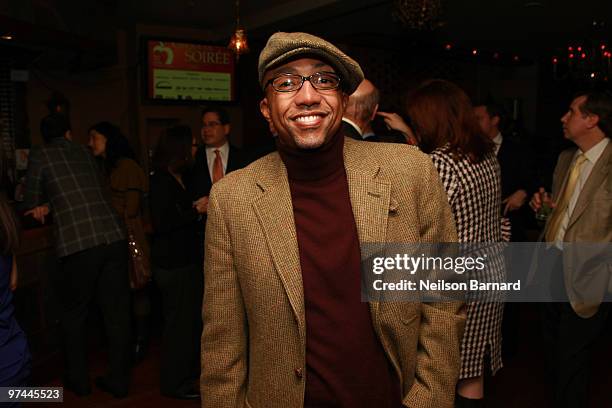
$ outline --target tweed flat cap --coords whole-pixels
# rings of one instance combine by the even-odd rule
[[[266,45],[260,54],[258,66],[259,78],[260,83],[264,88],[263,79],[266,71],[282,64],[288,60],[303,55],[317,56],[332,66],[341,77],[341,88],[348,94],[352,94],[365,77],[359,64],[332,44],[320,38],[310,34],[297,32],[293,33],[278,32],[272,35],[269,39]]]

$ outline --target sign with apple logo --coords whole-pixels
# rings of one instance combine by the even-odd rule
[[[231,51],[222,46],[194,42],[165,40],[159,38],[146,40],[147,54],[147,77],[148,98],[158,100],[171,100],[232,101],[235,97],[234,70],[235,58]]]
[[[165,46],[163,42],[158,42],[160,43],[153,47],[153,59],[156,64],[160,64],[171,65],[174,59],[174,53],[172,48]]]

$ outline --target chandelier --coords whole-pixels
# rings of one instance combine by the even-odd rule
[[[441,0],[395,0],[394,4],[393,17],[403,25],[410,29],[419,30],[434,30],[444,25],[442,18],[442,7]]]
[[[249,50],[246,33],[245,29],[241,28],[240,25],[239,14],[240,16],[239,7],[239,0],[236,0],[236,27],[234,32],[230,40],[228,47],[231,50],[236,54],[236,59],[239,59],[239,55],[249,52]]]

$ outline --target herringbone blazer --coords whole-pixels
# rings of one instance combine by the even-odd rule
[[[297,238],[287,173],[278,153],[271,153],[243,169],[229,174],[213,186],[210,196],[206,234],[205,288],[203,314],[201,390],[203,408],[303,408],[305,386],[308,376],[305,368],[306,338],[304,299]],[[364,143],[345,138],[344,158],[351,203],[361,246],[368,242],[456,242],[456,233],[446,195],[430,158],[413,147],[394,144]],[[452,407],[460,365],[459,347],[465,320],[459,303],[425,303],[371,302],[370,307],[374,329],[400,381],[405,404],[411,408],[430,407]]]

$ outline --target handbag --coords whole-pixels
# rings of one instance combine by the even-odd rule
[[[150,253],[141,217],[127,218],[125,222],[128,236],[128,250],[130,259],[129,266],[130,287],[133,289],[140,289],[146,286],[151,280],[151,274]]]

